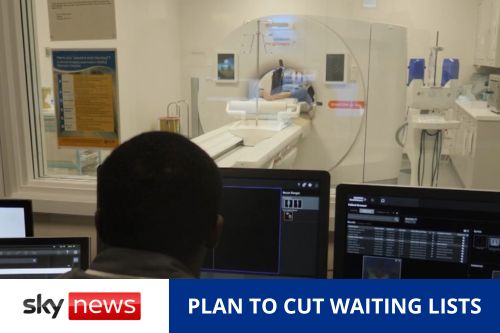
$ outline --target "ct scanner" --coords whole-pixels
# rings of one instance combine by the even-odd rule
[[[199,119],[204,133],[191,140],[201,147],[222,167],[322,169],[330,172],[335,183],[350,181],[375,181],[398,178],[401,161],[402,150],[393,139],[394,133],[405,118],[406,98],[406,29],[396,26],[333,18],[302,16],[272,16],[251,21],[233,31],[215,51],[211,64],[204,69],[192,69],[201,78],[196,98]],[[282,60],[286,68],[294,72],[292,83],[308,82],[314,89],[314,103],[309,105],[294,98],[288,98],[269,101],[259,97],[259,89],[270,90],[272,72],[277,68],[278,60]],[[234,80],[216,80],[217,54],[234,54]],[[328,63],[334,57],[341,61]]]

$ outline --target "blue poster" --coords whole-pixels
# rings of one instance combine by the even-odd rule
[[[116,147],[119,143],[117,76],[116,55],[116,50],[53,50],[52,58],[55,93],[55,101],[57,116],[58,142],[59,146],[68,147],[80,147],[111,148]]]

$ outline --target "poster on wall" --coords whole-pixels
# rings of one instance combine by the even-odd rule
[[[237,58],[236,53],[232,52],[224,52],[222,53],[217,53],[216,60],[217,61],[216,68],[216,82],[228,82],[230,83],[237,82],[238,78],[237,67],[238,69]]]
[[[116,25],[115,4],[115,0],[48,0],[49,25],[51,41],[88,40],[116,39]]]
[[[117,87],[116,50],[53,50],[52,55],[54,87],[55,91],[55,101],[57,120],[58,146],[63,147],[78,147],[111,148],[116,147],[119,143],[118,119],[119,113]]]

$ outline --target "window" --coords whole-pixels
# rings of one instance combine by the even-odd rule
[[[399,147],[395,135],[401,142],[413,130],[402,125],[414,115],[408,112],[406,99],[408,58],[424,58],[435,43],[435,31],[440,29],[445,53],[439,54],[438,75],[442,70],[441,59],[460,58],[460,75],[457,86],[472,82],[474,88],[465,96],[480,95],[477,82],[484,82],[485,74],[475,73],[472,57],[462,45],[474,45],[475,22],[469,18],[478,12],[477,4],[470,2],[452,6],[456,12],[455,18],[438,20],[421,12],[445,13],[452,0],[444,0],[434,5],[394,0],[391,6],[366,9],[355,1],[333,2],[326,0],[293,3],[285,10],[276,10],[279,0],[195,1],[158,0],[138,1],[115,1],[116,39],[55,41],[50,38],[49,0],[1,0],[2,38],[0,42],[1,124],[0,140],[4,188],[8,196],[24,196],[48,203],[44,209],[50,211],[53,200],[79,202],[91,207],[94,201],[96,166],[106,158],[111,150],[88,147],[61,147],[58,143],[58,109],[54,100],[53,54],[65,50],[116,50],[117,126],[121,142],[141,132],[159,129],[178,130],[204,148],[222,166],[330,170],[334,185],[343,182],[358,182],[411,184],[410,157],[413,171],[417,168],[409,148]],[[441,161],[438,186],[499,189],[496,164],[495,122],[486,122],[470,114],[468,109],[484,105],[479,102],[468,107],[458,104],[442,115],[446,121],[457,121],[458,127],[443,130],[440,139],[444,144],[437,160]],[[425,174],[437,174],[435,168]]]

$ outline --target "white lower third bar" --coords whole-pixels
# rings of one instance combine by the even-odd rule
[[[4,269],[0,269],[0,275],[22,275],[27,274],[25,275],[31,274],[35,275],[40,274],[62,274],[70,271],[72,269],[67,267],[62,267],[64,268],[22,268]]]

